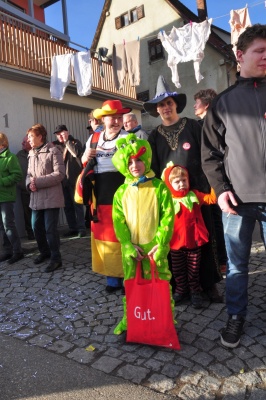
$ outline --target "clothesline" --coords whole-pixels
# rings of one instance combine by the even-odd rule
[[[264,0],[265,1],[261,1],[254,3],[248,4],[247,2],[245,7],[250,8],[260,5],[264,3],[266,8],[266,1]],[[90,48],[90,49],[88,48],[71,41],[68,42],[71,43],[84,49],[87,51],[89,50],[96,53],[97,55],[97,53],[96,49]],[[230,13],[225,14],[220,16],[208,18],[208,19],[212,19],[213,21],[217,19],[224,18],[222,17],[230,16]],[[145,39],[150,38],[157,38],[158,34],[154,35],[148,36],[145,36]],[[40,60],[49,58],[51,57],[46,57],[42,58],[38,58],[38,60]],[[165,32],[168,34],[170,34],[170,30],[169,32]],[[140,40],[139,36],[138,35],[138,40]],[[125,38],[124,41],[125,43]]]
[[[247,3],[246,6],[247,8],[251,8],[261,4],[265,3],[265,1],[262,1],[260,2],[248,5]],[[227,14],[220,16],[212,18],[214,20],[228,16],[230,16],[230,13],[227,13]]]
[[[257,6],[265,3],[265,7],[266,6],[266,2],[264,1],[259,1],[261,2],[253,3],[249,5],[246,2],[246,7],[249,8]],[[230,13],[229,13],[216,17],[211,17],[207,19],[210,19],[214,20],[228,16],[230,16]],[[145,39],[150,38],[157,38],[158,35],[156,34],[157,35],[145,36]],[[171,31],[167,31],[169,32],[165,32],[168,34],[170,34]]]

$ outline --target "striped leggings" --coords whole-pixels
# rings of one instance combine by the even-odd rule
[[[172,270],[173,276],[175,280],[176,285],[175,292],[179,294],[191,293],[200,292],[202,291],[200,283],[199,270],[200,266],[201,254],[201,247],[193,249],[187,249],[171,250]]]

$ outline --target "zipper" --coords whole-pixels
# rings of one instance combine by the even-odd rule
[[[254,88],[255,98],[256,99],[258,110],[258,115],[260,131],[261,136],[262,150],[262,154],[264,154],[264,173],[266,176],[266,159],[265,157],[266,145],[265,141],[266,137],[266,133],[265,128],[266,124],[264,122],[265,120],[261,118],[262,114],[265,118],[265,110],[262,110],[261,108],[261,104],[259,95],[258,90],[258,84],[256,80],[255,79],[253,84]]]

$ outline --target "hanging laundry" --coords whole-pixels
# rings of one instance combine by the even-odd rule
[[[82,51],[76,53],[73,58],[73,61],[74,75],[77,86],[77,92],[79,96],[87,96],[91,94],[92,79],[92,75],[91,56],[90,51]]]
[[[66,87],[68,86],[71,81],[71,66],[72,62],[73,54],[66,54],[62,55],[58,55],[53,57],[52,62],[51,72],[50,91],[50,97],[58,100],[62,100],[65,92]]]
[[[136,86],[140,84],[140,41],[136,39],[135,41],[127,42],[118,45],[114,44],[113,47],[112,61],[113,69],[113,75],[115,86],[118,90],[122,89],[123,87],[126,74],[128,73],[131,86]]]
[[[90,51],[86,52],[78,52],[75,54],[67,54],[54,56],[52,60],[51,76],[50,87],[50,97],[59,100],[63,100],[63,98],[66,88],[74,77],[77,85],[77,91],[78,95],[82,96],[86,96],[91,94],[92,79],[92,75],[91,58]],[[72,78],[72,72],[74,76]]]
[[[127,63],[126,58],[125,45],[123,44],[119,44],[117,45],[113,44],[112,62],[113,70],[113,77],[115,86],[117,90],[119,90],[123,88],[123,84],[127,71]]]
[[[140,83],[140,43],[139,39],[134,41],[126,42],[125,45],[126,52],[127,66],[129,77],[130,82],[131,86],[138,86]]]
[[[183,62],[194,61],[194,70],[197,83],[204,78],[200,72],[200,65],[204,57],[204,52],[205,46],[211,32],[211,28],[212,19],[201,22],[202,23],[191,22],[180,28],[173,27],[168,37],[164,30],[159,32],[158,37],[161,41],[163,46],[168,54],[168,59],[167,64],[170,68],[172,73],[172,80],[177,88],[181,88],[177,66],[178,64]]]
[[[240,35],[247,27],[252,26],[249,15],[248,9],[246,6],[245,8],[236,10],[231,10],[230,13],[230,18],[229,22],[231,29],[231,43],[233,46],[233,51],[236,57],[236,44]]]

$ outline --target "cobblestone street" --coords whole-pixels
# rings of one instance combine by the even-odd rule
[[[122,315],[122,293],[107,294],[105,290],[105,278],[96,274],[91,271],[90,241],[89,235],[84,238],[61,239],[61,246],[64,267],[51,274],[44,272],[46,263],[37,266],[33,264],[33,259],[38,253],[35,242],[22,241],[26,255],[24,259],[10,266],[5,262],[0,263],[0,333],[10,336],[77,362],[114,377],[119,377],[136,384],[148,387],[157,392],[164,393],[170,398],[189,400],[210,399],[235,399],[266,400],[266,256],[261,242],[254,242],[250,261],[249,300],[249,312],[240,346],[232,350],[221,347],[219,330],[224,327],[227,316],[224,304],[211,304],[206,299],[204,309],[194,309],[189,303],[176,307],[177,328],[181,347],[180,352],[163,348],[125,343],[125,335],[117,336],[113,334],[113,329]],[[225,279],[218,285],[220,291],[224,292]]]

